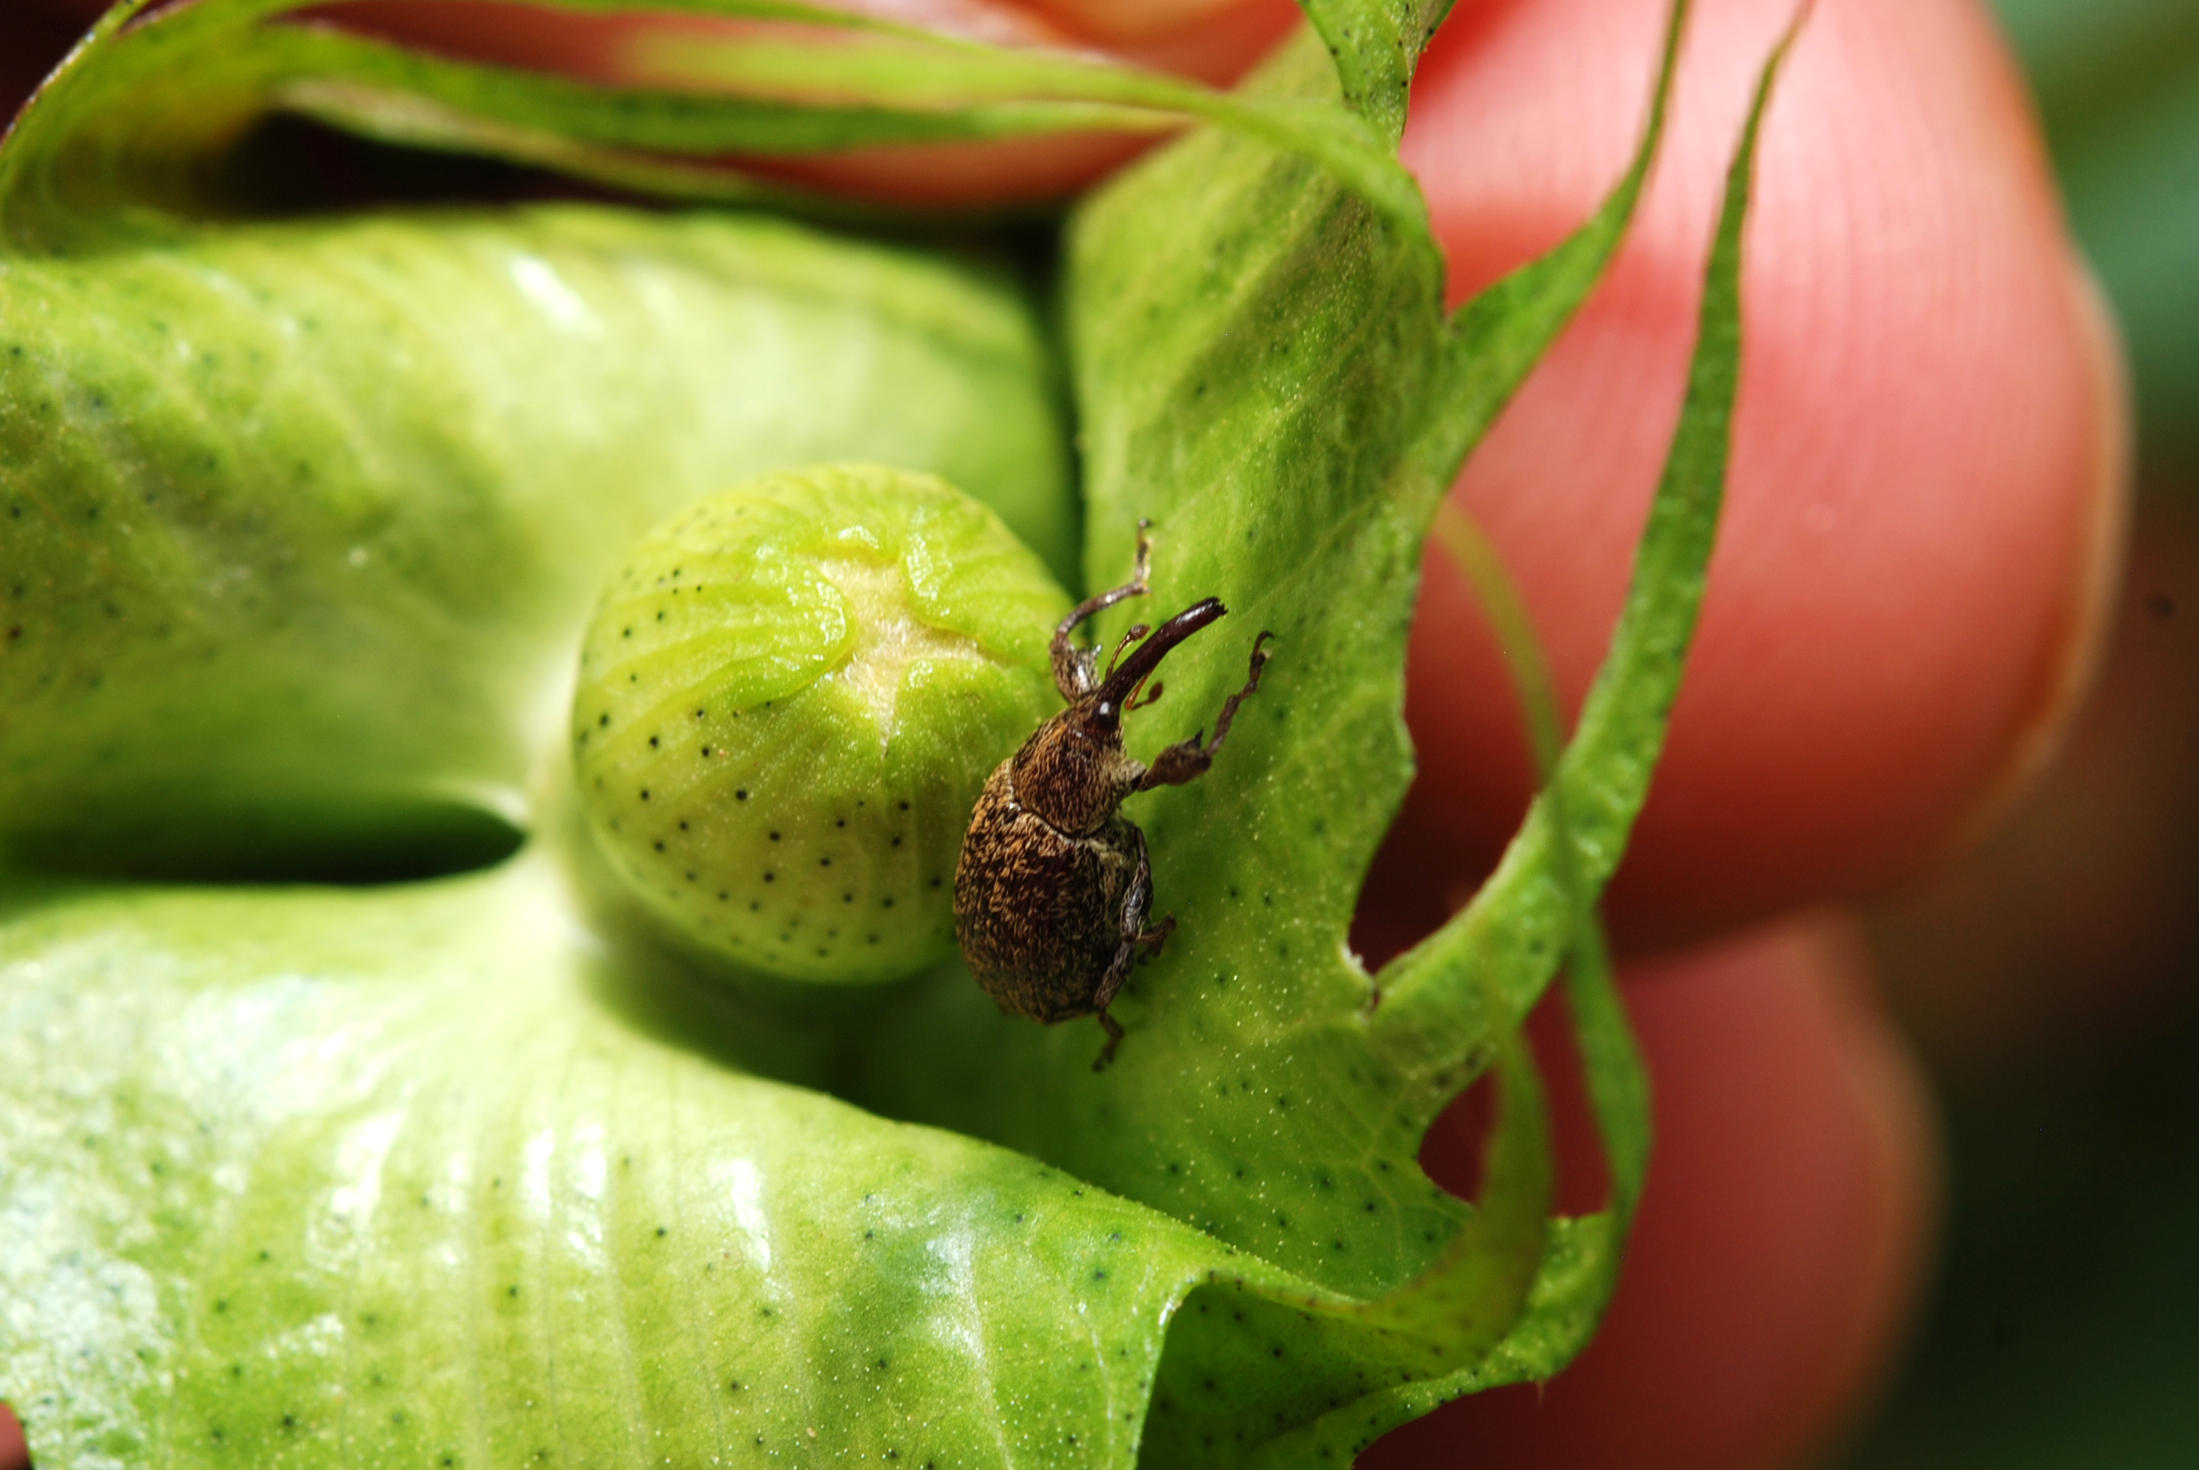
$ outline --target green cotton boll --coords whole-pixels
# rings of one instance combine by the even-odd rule
[[[643,538],[611,582],[585,637],[573,714],[573,745],[581,796],[604,852],[641,902],[686,939],[754,971],[805,981],[864,983],[908,976],[953,954],[952,874],[973,803],[989,771],[1054,709],[1047,632],[1071,600],[996,514],[935,476],[860,464],[769,475],[697,503]]]

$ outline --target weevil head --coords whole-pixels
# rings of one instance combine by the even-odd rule
[[[1069,705],[1036,731],[1014,758],[1012,775],[1017,801],[1063,833],[1082,835],[1098,830],[1135,786],[1144,768],[1124,752],[1122,734],[1122,716],[1139,704],[1139,695],[1166,655],[1187,638],[1222,617],[1227,610],[1217,598],[1209,597],[1184,610],[1150,633],[1110,671],[1097,688]]]

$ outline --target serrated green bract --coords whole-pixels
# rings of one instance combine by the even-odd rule
[[[1386,150],[1426,3],[1310,5],[1336,57],[1301,37],[1245,93],[1217,102],[984,51],[929,83],[892,31],[847,74],[876,112],[830,100],[828,46],[770,99],[551,85],[308,29],[265,26],[278,0],[205,0],[109,25],[0,152],[0,497],[10,640],[0,659],[0,829],[14,864],[0,920],[0,1396],[23,1413],[40,1467],[871,1463],[957,1465],[1330,1464],[1447,1397],[1556,1372],[1586,1341],[1613,1283],[1648,1144],[1643,1085],[1589,917],[1653,769],[1709,555],[1738,353],[1738,254],[1753,121],[1720,219],[1688,402],[1612,657],[1578,736],[1499,877],[1467,914],[1377,976],[1345,947],[1363,868],[1407,781],[1401,661],[1422,537],[1457,463],[1608,262],[1641,173],[1568,245],[1446,318],[1437,254]],[[1061,380],[1073,391],[1088,586],[1118,582],[1137,519],[1155,521],[1154,605],[1220,595],[1231,619],[1169,661],[1167,697],[1129,726],[1140,756],[1210,721],[1258,628],[1276,633],[1265,678],[1208,776],[1142,800],[1159,912],[1179,928],[1115,1008],[1128,1033],[1111,1071],[1090,1072],[1091,1033],[1001,1017],[957,963],[887,988],[710,984],[686,955],[597,907],[567,766],[568,680],[596,589],[643,526],[747,473],[858,457],[943,475],[990,503],[1060,572],[1070,556]],[[779,222],[588,205],[282,219],[217,165],[238,131],[273,105],[692,195],[712,147],[853,145],[1094,120],[1131,112],[1210,121],[1077,206],[1052,269],[1066,341],[1056,354],[1020,291],[983,269]],[[1570,953],[1574,1018],[1613,1168],[1609,1209],[1553,1217],[1546,1111],[1518,1023]],[[527,846],[491,871],[353,891],[284,885],[383,841],[416,871],[461,851],[434,813],[518,824]],[[1414,1161],[1427,1120],[1483,1072],[1500,1102],[1477,1201],[1436,1190]],[[250,870],[252,885],[152,888],[50,873]],[[806,6],[698,2],[681,10],[813,19]]]
[[[1123,1464],[1131,1458],[1172,1303],[1227,1258],[1193,1229],[1003,1149],[874,1117],[812,1090],[751,1075],[776,1042],[702,990],[639,975],[578,926],[550,866],[534,860],[486,877],[374,892],[47,892],[16,908],[1,936],[0,1108],[7,1117],[0,1389],[26,1420],[41,1468],[112,1465],[502,1466],[647,1458],[655,1463]],[[1275,1286],[1273,1267],[1228,1265]]]
[[[1404,4],[1382,0],[1299,0],[1300,7],[1333,55],[1343,97],[1393,144],[1402,136],[1409,87],[1418,58],[1451,8],[1453,0],[1404,0]]]
[[[640,540],[608,587],[584,637],[572,725],[578,791],[604,850],[642,902],[694,943],[755,971],[824,983],[863,983],[911,975],[955,953],[950,883],[969,813],[992,766],[1057,707],[1045,639],[1070,600],[997,516],[937,478],[874,466],[820,466],[765,477],[698,502]]]

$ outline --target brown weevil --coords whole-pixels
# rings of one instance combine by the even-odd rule
[[[1144,835],[1117,808],[1130,794],[1188,782],[1208,770],[1240,703],[1257,689],[1270,632],[1255,639],[1247,683],[1224,702],[1210,742],[1201,733],[1164,749],[1149,768],[1123,751],[1122,715],[1160,699],[1161,682],[1145,683],[1172,649],[1226,613],[1218,598],[1206,597],[1155,628],[1132,626],[1117,645],[1104,675],[1098,671],[1098,648],[1073,645],[1072,631],[1101,611],[1148,591],[1150,540],[1141,521],[1133,579],[1081,603],[1056,626],[1051,643],[1051,670],[1067,707],[1047,721],[989,777],[976,804],[958,862],[955,883],[956,932],[963,955],[979,983],[1003,1010],[1047,1024],[1094,1014],[1108,1035],[1093,1070],[1108,1066],[1124,1033],[1108,1012],[1135,963],[1155,956],[1174,927],[1173,915],[1148,928],[1152,880]]]

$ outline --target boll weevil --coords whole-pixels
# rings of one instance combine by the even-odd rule
[[[1151,544],[1141,521],[1133,578],[1076,606],[1055,628],[1050,649],[1054,681],[1066,704],[993,771],[976,803],[957,864],[954,893],[956,938],[974,977],[1003,1010],[1047,1024],[1094,1014],[1108,1035],[1093,1070],[1108,1066],[1124,1033],[1108,1011],[1135,964],[1156,955],[1176,924],[1172,914],[1147,927],[1153,895],[1145,835],[1118,810],[1126,797],[1161,786],[1186,784],[1209,769],[1241,702],[1257,690],[1271,634],[1263,630],[1254,641],[1247,682],[1223,702],[1211,741],[1201,733],[1163,749],[1149,767],[1123,749],[1122,716],[1159,700],[1163,684],[1147,682],[1171,650],[1227,613],[1219,598],[1206,597],[1155,628],[1140,624],[1127,631],[1101,674],[1097,647],[1078,647],[1070,638],[1077,626],[1129,597],[1147,595]]]

